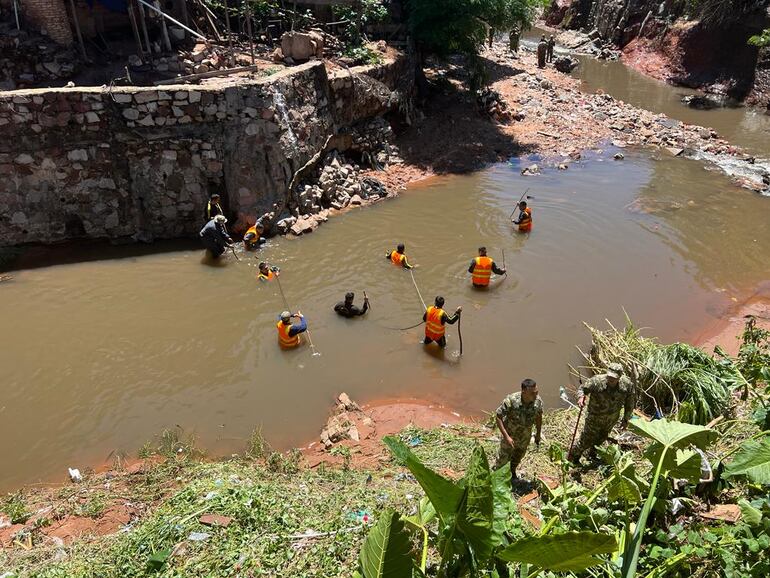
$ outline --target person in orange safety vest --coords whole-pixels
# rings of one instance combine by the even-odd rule
[[[301,342],[300,333],[307,331],[307,323],[300,311],[293,315],[288,311],[283,311],[276,326],[277,327],[279,344],[282,348],[287,349],[299,346]],[[293,316],[299,319],[299,323],[293,325],[291,321]]]
[[[435,297],[435,305],[428,308],[423,316],[423,321],[426,323],[423,344],[427,345],[434,341],[442,348],[446,348],[445,324],[455,324],[460,318],[462,307],[457,307],[454,315],[450,317],[443,309],[445,301],[442,296]]]
[[[404,255],[405,248],[404,244],[398,244],[397,249],[392,251],[385,254],[385,258],[390,260],[393,264],[401,266],[406,269],[411,269],[414,267],[410,265],[405,254]]]
[[[525,201],[521,201],[519,204],[519,209],[520,211],[517,219],[512,221],[513,225],[518,225],[518,232],[527,232],[531,231],[532,227],[532,212]]]
[[[468,271],[472,276],[472,283],[475,288],[486,288],[489,284],[492,273],[499,275],[504,275],[507,270],[499,268],[493,260],[487,256],[487,252],[486,247],[479,247],[478,251],[479,255],[471,261]]]
[[[260,281],[271,281],[275,278],[279,276],[280,272],[279,268],[275,266],[270,267],[267,262],[259,262],[259,271],[256,278]]]

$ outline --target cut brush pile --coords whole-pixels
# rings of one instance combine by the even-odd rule
[[[640,331],[628,320],[625,329],[619,330],[609,323],[611,329],[603,331],[586,325],[592,335],[591,353],[581,352],[587,363],[586,369],[599,372],[613,362],[620,362],[637,389],[637,406],[655,416],[668,415],[682,421],[703,426],[718,417],[730,413],[732,405],[730,396],[736,387],[742,386],[747,382],[732,360],[717,349],[713,357],[697,347],[681,343],[662,345],[652,339],[641,336]]]

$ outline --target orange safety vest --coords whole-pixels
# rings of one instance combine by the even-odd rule
[[[299,334],[292,336],[288,335],[292,325],[286,325],[281,321],[279,320],[276,327],[278,331],[279,343],[282,348],[290,348],[297,347],[300,343],[300,338]]]
[[[532,230],[532,225],[531,208],[527,207],[520,216],[520,221],[518,225],[518,230],[521,232],[527,232]]]
[[[266,275],[262,273],[258,273],[257,278],[262,281],[270,281],[275,277],[275,273],[271,270],[269,270],[267,275]]]
[[[395,250],[394,249],[391,253],[390,258],[393,264],[399,265],[403,265],[403,260],[407,257],[403,254],[399,253]]]
[[[442,318],[445,313],[443,309],[432,306],[431,305],[426,312],[426,317],[425,336],[435,341],[439,340],[445,333],[445,326],[442,322]]]
[[[492,272],[492,268],[493,260],[486,256],[480,256],[475,258],[475,266],[472,275],[472,281],[473,285],[482,286],[488,286]]]

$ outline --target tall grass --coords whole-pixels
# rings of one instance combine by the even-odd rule
[[[711,356],[701,349],[682,343],[663,345],[641,335],[639,330],[628,320],[626,326],[620,330],[610,324],[610,330],[600,330],[587,325],[592,337],[592,346],[589,353],[581,352],[585,359],[589,370],[600,371],[613,362],[621,363],[637,390],[638,405],[648,413],[675,416],[678,420],[703,426],[718,416],[729,413],[731,406],[731,393],[735,387],[745,382],[732,360],[725,356]]]

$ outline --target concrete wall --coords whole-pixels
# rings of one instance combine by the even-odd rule
[[[270,210],[274,202],[283,205],[291,175],[321,147],[328,136],[358,117],[336,114],[332,103],[339,103],[322,63],[308,63],[260,80],[246,80],[227,86],[178,86],[158,87],[44,89],[0,93],[0,247],[29,243],[49,243],[77,238],[172,238],[196,234],[202,225],[202,217],[208,196],[215,191],[223,194],[227,212],[241,225]],[[375,108],[362,84],[357,94],[369,104],[357,107],[354,97],[347,92],[340,108],[382,114],[398,105],[394,96]],[[406,65],[403,60],[385,66],[396,68]],[[378,83],[377,93],[388,92],[384,84]]]

